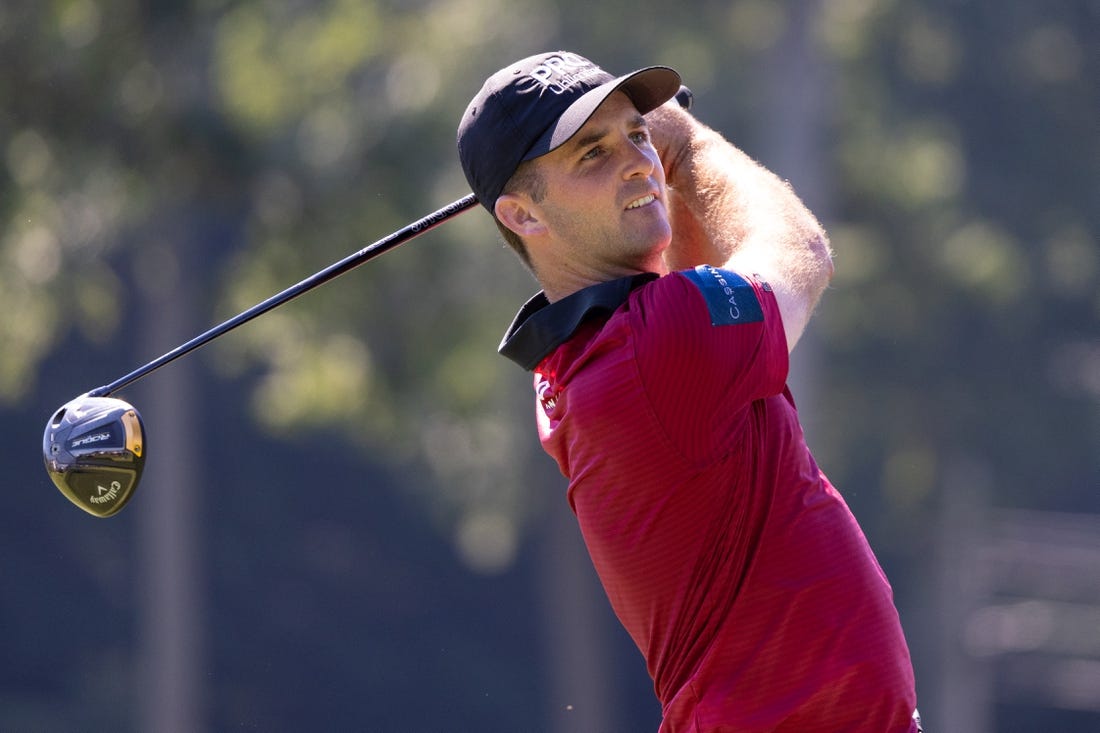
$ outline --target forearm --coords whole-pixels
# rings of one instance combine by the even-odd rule
[[[673,227],[672,243],[666,255],[670,269],[675,270],[702,264],[723,265],[741,246],[750,232],[750,214],[746,182],[755,174],[752,163],[744,154],[687,113],[667,105],[648,114],[653,137],[665,169]]]
[[[798,198],[792,188],[717,133],[674,105],[667,105],[649,114],[648,118],[665,168],[674,220],[674,236],[670,256],[690,267],[702,263],[691,256],[705,255],[708,264],[723,265],[737,252],[746,248],[765,247],[769,249],[804,248],[810,242],[826,239],[825,233],[813,215]],[[676,228],[682,224],[684,237]]]

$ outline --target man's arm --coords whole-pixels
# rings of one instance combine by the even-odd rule
[[[647,115],[654,143],[662,159],[668,184],[673,238],[665,259],[671,271],[709,264],[746,274],[758,274],[770,284],[779,304],[789,350],[793,350],[833,272],[831,252],[825,231],[788,185],[680,107],[673,101]]]

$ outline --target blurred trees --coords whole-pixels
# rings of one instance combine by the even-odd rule
[[[485,76],[510,59],[554,47],[574,48],[614,71],[657,62],[677,67],[697,93],[697,114],[767,164],[771,102],[787,93],[763,67],[789,23],[792,5],[755,0],[683,5],[472,0],[272,2],[60,0],[0,7],[0,377],[0,408],[19,429],[9,457],[39,492],[50,489],[29,457],[40,422],[74,390],[91,388],[153,357],[133,345],[134,311],[142,299],[189,275],[199,321],[214,324],[466,192],[452,143],[457,119]],[[946,474],[963,464],[1005,505],[1098,512],[1100,426],[1100,174],[1100,8],[1087,0],[987,5],[946,0],[839,0],[824,3],[812,36],[826,62],[826,118],[818,123],[838,275],[814,323],[817,389],[807,422],[819,461],[853,506],[893,577],[904,617],[918,613]],[[210,461],[239,496],[212,498],[213,623],[241,623],[233,582],[253,571],[249,530],[288,568],[304,562],[287,586],[322,603],[378,581],[356,569],[318,581],[343,559],[386,555],[360,523],[335,526],[319,504],[371,512],[364,493],[379,492],[411,536],[391,542],[441,543],[433,557],[457,557],[447,573],[485,572],[510,588],[543,512],[565,510],[534,445],[527,377],[494,353],[503,328],[534,285],[477,211],[224,338],[202,353],[206,393],[247,414],[223,422],[240,432],[238,452],[210,447]],[[303,527],[276,532],[300,508],[276,486],[292,474],[316,492]],[[341,671],[358,663],[337,635],[304,641]],[[8,556],[52,570],[45,547],[23,543]],[[108,527],[78,531],[96,548],[124,555]],[[259,466],[238,456],[253,447],[295,463]],[[118,591],[133,579],[118,569],[86,584]],[[221,700],[210,724],[232,726],[233,703]],[[22,525],[62,509],[43,499]],[[397,669],[412,651],[378,650]],[[8,601],[3,619],[34,624]],[[4,580],[31,581],[8,560]],[[20,701],[51,694],[14,685]],[[408,577],[439,578],[412,560]],[[365,589],[352,605],[386,603]],[[236,701],[266,698],[259,682]],[[203,263],[199,274],[178,271],[187,262]],[[777,170],[799,188],[798,170]],[[57,590],[78,605],[82,590]],[[452,714],[477,694],[454,698]]]
[[[833,234],[839,253],[837,286],[819,322],[830,357],[839,366],[827,381],[834,388],[832,414],[846,407],[860,417],[834,433],[831,449],[846,457],[838,468],[862,485],[881,485],[883,508],[917,527],[925,521],[946,462],[965,455],[986,467],[999,502],[1095,511],[1097,420],[1096,360],[1100,251],[1097,247],[1100,144],[1096,8],[1080,2],[1035,6],[1020,2],[988,9],[946,2],[870,4],[858,31],[829,38],[841,65],[838,112],[832,135],[843,208]]]

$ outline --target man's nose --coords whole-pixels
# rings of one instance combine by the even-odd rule
[[[649,144],[639,144],[628,138],[626,160],[624,168],[624,177],[628,178],[637,175],[650,175],[659,164],[656,152]]]

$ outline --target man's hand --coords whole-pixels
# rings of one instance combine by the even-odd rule
[[[675,175],[678,161],[682,160],[688,153],[687,148],[692,136],[694,118],[680,102],[678,98],[674,97],[663,105],[646,114],[651,140],[658,153],[666,174],[666,180],[671,187],[675,187],[675,180],[669,174]]]
[[[694,99],[687,87],[682,87],[676,98],[646,115],[652,142],[659,155],[665,173],[670,221],[672,226],[672,242],[664,257],[666,265],[670,271],[692,268],[700,264],[716,264],[721,260],[715,256],[708,236],[699,217],[689,206],[679,185],[685,167],[690,169],[692,156],[692,142],[695,135],[702,127],[688,111]],[[690,177],[690,170],[685,173]]]

